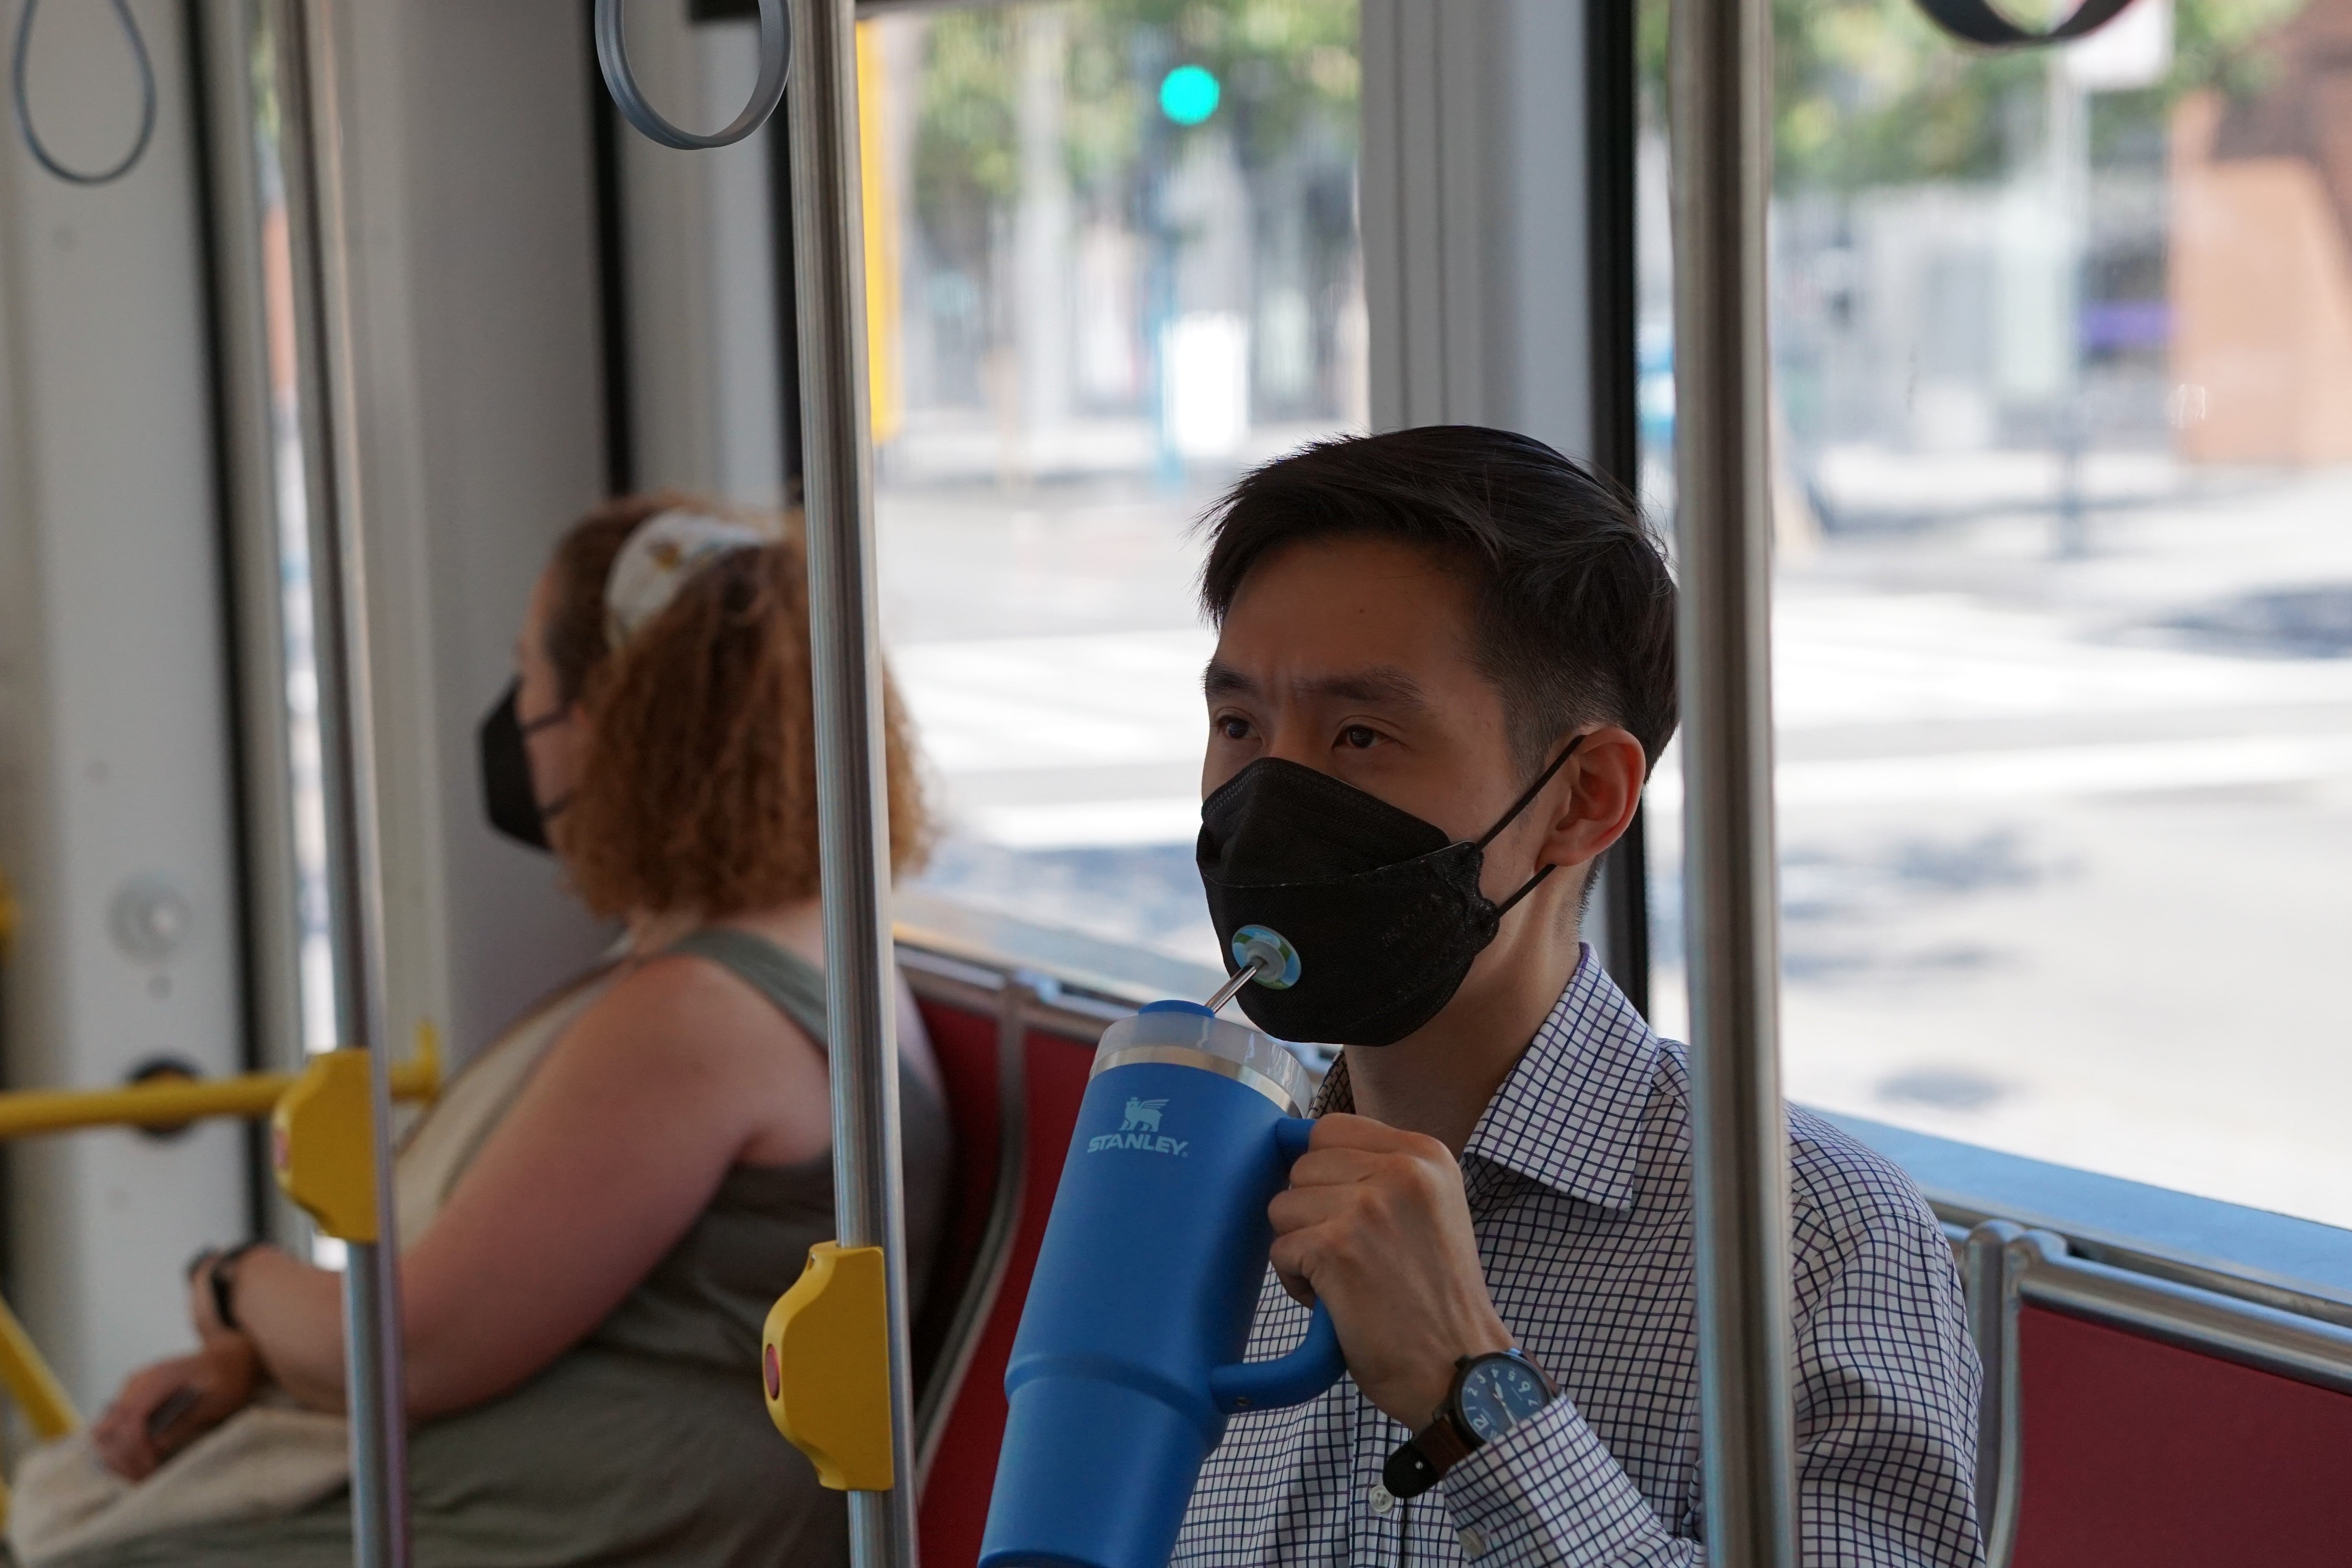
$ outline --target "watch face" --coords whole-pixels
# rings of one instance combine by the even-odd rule
[[[1481,1442],[1493,1442],[1516,1425],[1541,1409],[1549,1401],[1544,1384],[1534,1369],[1516,1358],[1497,1355],[1475,1363],[1464,1377],[1458,1401],[1462,1416]]]

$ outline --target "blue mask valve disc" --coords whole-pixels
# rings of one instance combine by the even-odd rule
[[[1286,990],[1297,984],[1302,972],[1298,953],[1283,935],[1263,925],[1251,924],[1236,929],[1231,940],[1230,949],[1236,967],[1246,968],[1255,959],[1259,964],[1255,982],[1272,990]]]

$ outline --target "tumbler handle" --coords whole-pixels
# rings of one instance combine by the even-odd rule
[[[1277,1150],[1286,1168],[1308,1152],[1315,1123],[1312,1118],[1282,1117],[1275,1123],[1274,1133]]]
[[[1318,1300],[1314,1305],[1307,1331],[1298,1346],[1282,1357],[1264,1361],[1238,1363],[1213,1369],[1209,1379],[1212,1401],[1227,1415],[1248,1409],[1279,1408],[1302,1403],[1328,1389],[1346,1371],[1345,1360],[1327,1303]],[[1308,1119],[1285,1118],[1275,1124],[1276,1145],[1286,1167],[1307,1152],[1315,1122]]]

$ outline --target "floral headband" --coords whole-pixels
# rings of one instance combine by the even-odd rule
[[[640,524],[629,536],[612,565],[605,586],[607,647],[616,651],[670,605],[684,584],[709,563],[737,551],[760,548],[774,542],[757,529],[707,515],[674,510],[658,513]]]

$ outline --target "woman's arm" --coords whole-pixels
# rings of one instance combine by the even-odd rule
[[[343,1403],[343,1352],[340,1275],[308,1265],[274,1247],[251,1248],[239,1261],[235,1280],[233,1310],[244,1336],[252,1342],[271,1378],[300,1404],[318,1409],[341,1410]],[[191,1297],[191,1310],[199,1335],[208,1342],[225,1330],[215,1316],[208,1279],[200,1275]]]
[[[655,961],[623,979],[559,1039],[468,1169],[433,1226],[404,1251],[401,1262],[408,1410],[419,1419],[452,1412],[501,1394],[544,1367],[597,1324],[685,1234],[734,1163],[786,1163],[818,1156],[830,1145],[828,1083],[822,1052],[763,998],[712,965],[678,958]],[[254,1251],[239,1266],[233,1310],[275,1380],[306,1405],[341,1408],[344,1375],[337,1278],[276,1251]]]

